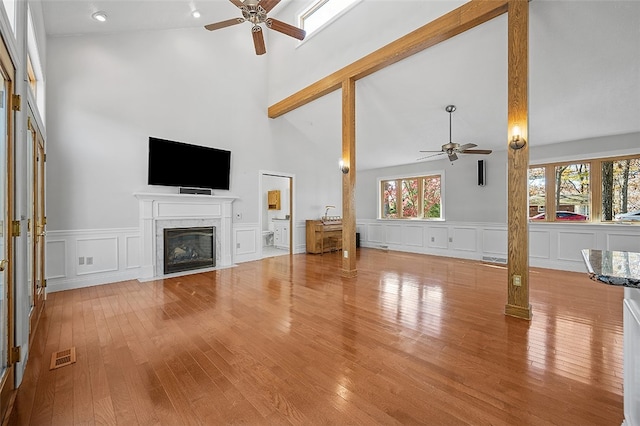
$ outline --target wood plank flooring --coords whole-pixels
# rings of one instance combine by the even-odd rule
[[[22,386],[18,390],[9,425],[220,425],[240,423],[254,425],[316,424],[539,425],[619,425],[623,419],[622,376],[622,289],[591,282],[585,274],[533,269],[530,278],[533,318],[531,322],[505,316],[506,268],[472,261],[358,248],[358,276],[354,279],[340,278],[341,254],[279,256],[242,264],[228,269],[144,283],[130,281],[50,294],[36,335]],[[75,345],[77,363],[51,371],[47,368],[52,353]]]

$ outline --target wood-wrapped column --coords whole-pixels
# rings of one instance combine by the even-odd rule
[[[356,154],[355,131],[356,127],[355,116],[355,78],[344,79],[342,86],[342,158],[344,165],[348,166],[348,173],[343,173],[342,186],[342,207],[343,211],[342,218],[342,268],[341,275],[345,277],[353,277],[357,275],[356,260],[355,188],[356,180]]]
[[[508,280],[507,286],[508,298],[504,314],[531,320],[532,310],[529,301],[529,291],[528,186],[529,148],[528,141],[528,15],[529,9],[528,0],[509,0],[508,5],[508,151]],[[514,148],[511,143],[515,127],[519,128],[520,137],[528,142],[522,147]]]

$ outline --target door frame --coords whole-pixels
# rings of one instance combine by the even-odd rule
[[[259,185],[258,189],[259,193],[258,218],[259,218],[258,222],[260,233],[260,237],[259,252],[260,258],[263,258],[262,245],[263,215],[263,211],[267,201],[263,186],[263,177],[268,176],[287,178],[289,183],[289,234],[289,255],[294,254],[294,246],[293,242],[295,241],[294,235],[295,231],[293,224],[295,215],[294,203],[295,191],[295,176],[296,175],[284,172],[278,172],[263,170],[259,170]]]
[[[17,362],[14,350],[15,346],[15,278],[15,255],[14,248],[16,233],[11,225],[15,220],[15,128],[16,120],[14,107],[15,103],[15,67],[6,44],[1,40],[0,45],[0,66],[6,85],[6,153],[7,168],[6,173],[6,212],[0,213],[5,215],[2,220],[6,222],[0,237],[4,239],[5,247],[5,256],[7,264],[3,273],[6,290],[5,292],[7,307],[7,324],[6,371],[0,373],[0,420],[6,414],[15,384],[15,362]]]
[[[29,261],[31,269],[28,270],[31,285],[29,289],[33,298],[33,303],[29,310],[29,347],[30,347],[43,309],[46,296],[45,255],[46,214],[45,197],[45,163],[46,159],[44,138],[30,110],[27,119],[28,136],[31,140],[33,145],[28,159],[31,163],[31,178],[30,183],[31,203],[28,207],[30,212],[27,232],[31,234],[31,240],[27,246],[30,254]]]

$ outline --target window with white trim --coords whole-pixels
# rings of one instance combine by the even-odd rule
[[[300,27],[305,30],[307,38],[313,33],[332,22],[361,0],[318,0],[300,14],[298,18]]]
[[[441,188],[442,178],[442,174],[433,174],[424,176],[408,177],[380,180],[380,198],[381,202],[380,211],[380,218],[385,219],[443,219],[442,210]]]

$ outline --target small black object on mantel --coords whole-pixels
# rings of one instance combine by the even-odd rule
[[[212,190],[210,189],[198,188],[186,188],[180,187],[179,193],[181,194],[202,195],[212,195]]]

